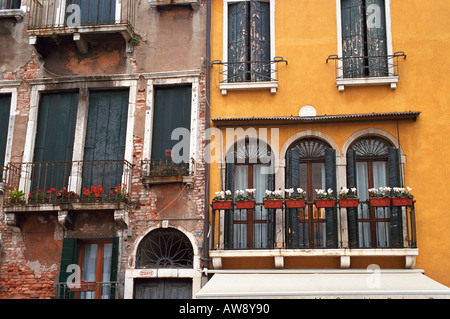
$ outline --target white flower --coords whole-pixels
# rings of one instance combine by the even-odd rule
[[[218,196],[222,193],[220,192],[215,192],[215,195]]]
[[[300,194],[304,193],[304,190],[301,188],[297,188],[297,192]]]
[[[412,190],[412,188],[408,187],[407,188],[408,192],[411,192]]]
[[[330,196],[333,192],[333,191],[330,187],[327,191]]]
[[[284,189],[286,190],[284,191],[290,195],[294,192],[294,189],[292,188],[288,189]]]
[[[357,189],[354,187],[352,189],[351,187],[351,191],[356,194]]]
[[[225,194],[229,196],[230,194],[231,196],[231,191],[230,190],[226,190],[225,193]]]
[[[266,196],[268,196],[272,195],[272,191],[268,190],[265,191]]]

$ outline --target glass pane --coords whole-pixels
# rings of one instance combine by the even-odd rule
[[[372,163],[373,169],[373,173],[374,187],[376,188],[388,186],[387,178],[387,162],[385,161],[378,161]]]
[[[112,243],[105,243],[104,246],[103,267],[103,277],[102,279],[103,283],[102,290],[102,294],[101,298],[104,299],[109,299],[110,295],[111,287],[108,283],[111,279],[111,272],[112,250]]]
[[[98,244],[85,244],[84,247],[83,256],[82,269],[81,280],[89,281],[94,282],[96,281],[96,276],[97,256]],[[95,296],[95,291],[90,291],[88,292],[81,292],[80,299],[93,299]]]
[[[325,189],[325,164],[323,163],[312,163],[312,186],[314,190],[317,189]]]
[[[307,177],[307,164],[305,163],[300,163],[300,184],[299,182],[300,188],[302,188],[304,190],[308,190]],[[315,194],[307,194],[308,198],[308,200],[312,200],[314,195]]]

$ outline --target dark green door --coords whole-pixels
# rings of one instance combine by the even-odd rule
[[[135,285],[134,298],[137,299],[192,299],[192,279],[188,278],[160,278],[158,279],[141,279],[135,281]]]
[[[90,92],[89,104],[88,121],[85,141],[83,179],[83,187],[88,188],[100,185],[109,195],[109,191],[120,184],[123,170],[126,136],[128,109],[129,90],[111,90],[109,91],[94,91]]]
[[[70,92],[72,93],[50,93],[42,94],[40,101],[37,128],[33,162],[33,173],[32,192],[37,188],[43,190],[48,190],[51,188],[58,190],[67,185],[71,170],[71,163],[72,159],[77,112],[78,100],[78,93]]]
[[[1,95],[0,98],[0,166],[1,168],[4,164],[7,140],[9,124],[10,111],[11,97],[10,95]]]

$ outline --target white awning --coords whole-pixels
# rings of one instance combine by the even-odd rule
[[[219,298],[233,299],[238,298],[347,298],[353,299],[370,298],[450,298],[450,289],[426,276],[422,270],[380,270],[376,271],[360,270],[324,270],[268,271],[224,271],[217,271],[202,289],[196,294],[196,298],[204,298],[208,299]]]

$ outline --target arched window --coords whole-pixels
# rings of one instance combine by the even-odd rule
[[[348,209],[349,237],[349,243],[350,247],[378,248],[395,247],[401,243],[401,218],[398,218],[398,212],[389,208],[377,208],[369,207],[368,202],[369,197],[368,189],[390,186],[391,187],[400,186],[401,176],[399,151],[391,142],[383,138],[376,136],[365,136],[358,139],[351,144],[347,153],[347,188],[356,187],[358,195],[362,204],[358,207],[357,216],[353,209]]]
[[[256,203],[262,203],[266,190],[274,190],[274,160],[271,148],[263,141],[251,138],[235,142],[232,150],[227,153],[226,178],[225,188],[234,192],[237,190],[256,189],[255,195]],[[257,204],[254,209],[246,209],[234,210],[232,214],[226,214],[225,248],[232,249],[273,248],[273,222],[274,212],[267,210],[261,205]]]
[[[171,228],[161,228],[152,231],[142,239],[137,250],[136,259],[136,268],[193,268],[193,248],[190,241],[181,231]]]
[[[313,204],[316,193],[315,189],[326,189],[331,188],[336,195],[336,154],[334,149],[327,143],[322,140],[315,138],[305,138],[297,141],[291,145],[286,154],[286,188],[294,188],[295,191],[300,188],[307,192],[307,206],[303,209],[286,209],[286,241],[289,248],[316,248],[335,247],[337,244],[337,223],[333,214],[333,209],[318,209]]]

